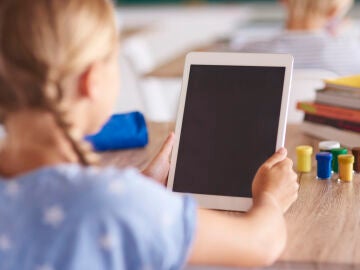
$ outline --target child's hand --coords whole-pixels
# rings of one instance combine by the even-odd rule
[[[266,161],[258,170],[254,180],[252,188],[254,201],[255,205],[257,200],[267,195],[271,197],[285,213],[297,198],[299,185],[297,182],[297,174],[292,170],[293,162],[287,157],[287,149],[282,148]]]
[[[147,176],[151,178],[152,178],[158,182],[163,185],[166,185],[169,171],[170,167],[170,157],[174,142],[174,133],[172,132],[168,137],[164,143],[160,151],[147,167],[142,173]]]

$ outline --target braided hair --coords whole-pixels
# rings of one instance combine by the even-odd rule
[[[38,0],[34,1],[22,0],[3,0],[0,6],[0,120],[5,121],[7,116],[14,112],[26,109],[33,109],[51,113],[55,122],[71,146],[80,163],[86,166],[95,163],[96,157],[89,146],[81,137],[67,116],[67,111],[69,110],[68,99],[72,94],[68,88],[64,87],[66,83],[79,77],[94,62],[107,59],[115,47],[118,39],[118,35],[112,6],[109,0]]]
[[[47,103],[44,107],[53,115],[55,122],[62,132],[64,136],[70,144],[73,150],[77,156],[80,163],[85,166],[96,164],[98,161],[98,157],[93,152],[91,147],[89,143],[85,142],[82,138],[76,131],[71,123],[67,118],[67,114],[66,109],[61,107],[61,101],[54,101],[53,102],[51,98],[47,98]],[[60,94],[61,90],[60,86],[55,87]]]

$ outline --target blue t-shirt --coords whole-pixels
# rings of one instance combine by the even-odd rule
[[[145,177],[134,169],[118,170],[114,168],[99,169],[92,167],[85,168],[74,164],[64,164],[56,166],[45,167],[13,179],[0,179],[0,270],[28,270],[107,269],[154,270],[182,268],[185,263],[194,234],[196,217],[196,206],[193,199],[187,195],[181,196],[169,192],[163,187]]]

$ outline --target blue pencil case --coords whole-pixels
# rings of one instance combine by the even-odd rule
[[[148,132],[145,120],[143,115],[139,112],[130,112],[132,113],[120,114],[116,114],[112,116],[109,120],[101,129],[97,134],[91,135],[86,136],[85,139],[90,142],[93,146],[94,150],[99,151],[105,151],[125,149],[134,148],[145,147],[148,143]]]

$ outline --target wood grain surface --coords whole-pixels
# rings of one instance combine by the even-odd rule
[[[306,174],[299,174],[300,187],[298,199],[285,215],[288,226],[288,239],[287,246],[279,261],[269,269],[360,269],[360,176],[356,174],[353,183],[344,183],[334,180],[316,180],[316,163],[313,161],[313,172]],[[103,165],[112,165],[122,168],[128,166],[133,166],[143,169],[159,150],[163,142],[171,130],[173,130],[174,124],[168,123],[148,123],[150,142],[146,148],[141,149],[104,153],[102,161]],[[318,140],[302,134],[297,125],[289,125],[287,129],[286,146],[289,152],[289,156],[296,162],[295,155],[295,146],[302,144],[312,145],[317,152]],[[204,268],[188,268],[192,269],[206,269]],[[224,268],[210,268],[214,269],[226,269]]]
[[[145,168],[145,167],[158,152],[170,132],[174,130],[174,123],[160,123],[152,122],[147,124],[149,132],[149,143],[147,147],[143,148],[127,150],[111,152],[108,152],[101,154],[102,159],[101,161],[102,165],[108,165],[115,166],[121,168],[132,166],[141,169]]]

